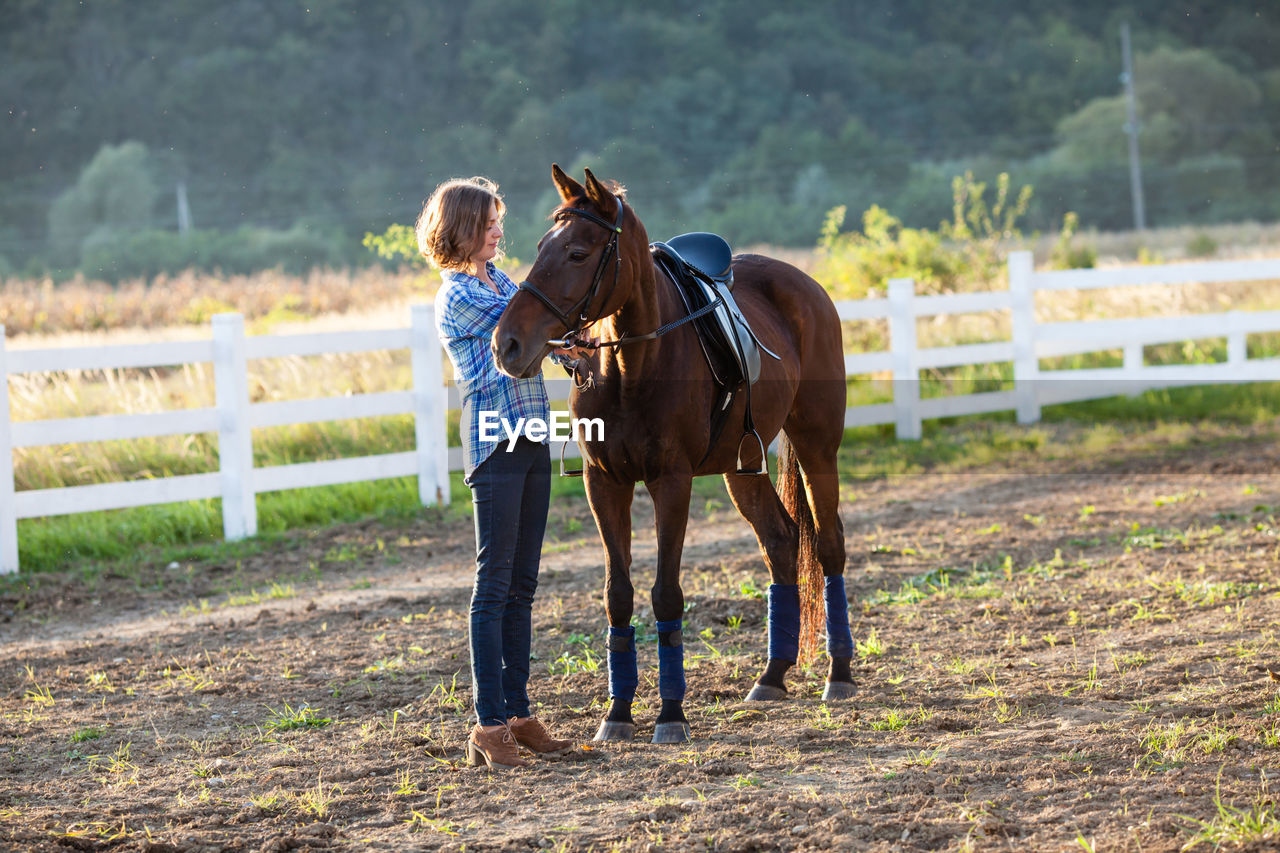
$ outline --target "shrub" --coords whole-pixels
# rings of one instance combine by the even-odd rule
[[[98,246],[113,241],[119,234],[127,234],[147,227],[151,222],[159,190],[152,175],[149,152],[140,142],[130,141],[117,145],[104,145],[82,171],[75,185],[60,195],[51,206],[48,215],[50,248],[56,262],[66,266],[74,266],[90,246]]]
[[[87,241],[82,270],[89,276],[113,283],[134,278],[149,279],[161,274],[173,274],[189,269],[208,272],[219,271],[229,275],[245,275],[259,270],[280,269],[296,276],[316,267],[339,267],[345,262],[340,235],[310,230],[300,224],[284,231],[246,226],[230,232],[211,230],[194,230],[184,233],[154,229],[125,234],[104,234]]]
[[[952,182],[953,207],[952,220],[940,224],[941,234],[961,257],[961,266],[965,270],[961,281],[975,289],[989,289],[992,283],[1004,280],[1005,272],[1002,248],[1006,242],[1021,242],[1022,236],[1015,223],[1025,214],[1033,192],[1031,186],[1024,184],[1014,201],[1009,200],[1010,180],[1008,173],[1001,173],[997,178],[995,202],[988,208],[985,199],[986,183],[974,181],[972,173],[967,172],[962,176],[956,176]]]
[[[1078,227],[1078,215],[1070,211],[1064,215],[1063,226],[1051,251],[1049,264],[1052,269],[1072,269],[1095,268],[1097,261],[1097,250],[1087,245],[1075,246],[1072,242]]]
[[[335,233],[327,234],[297,224],[285,231],[243,228],[233,233],[237,251],[248,265],[244,272],[260,269],[282,268],[286,273],[299,274],[316,267],[334,267],[342,265],[341,236]]]
[[[381,234],[368,232],[363,236],[362,245],[382,259],[397,263],[406,263],[414,267],[427,267],[428,261],[419,251],[414,227],[401,224],[392,224]]]
[[[943,247],[940,235],[923,229],[905,228],[899,220],[875,204],[862,215],[863,232],[838,233],[847,211],[843,205],[828,212],[818,247],[819,260],[814,274],[837,298],[864,298],[871,290],[884,286],[891,277],[912,277],[919,287],[934,292],[952,288],[958,273],[957,258]]]
[[[1211,236],[1203,232],[1199,232],[1192,237],[1188,242],[1186,246],[1187,255],[1191,257],[1209,257],[1215,255],[1218,249],[1218,244]]]
[[[1015,222],[1024,214],[1033,190],[1025,185],[1012,204],[1009,199],[1009,175],[999,175],[995,202],[988,207],[984,197],[987,184],[974,181],[971,172],[953,179],[953,217],[941,223],[938,232],[904,227],[901,221],[875,204],[862,215],[862,232],[839,233],[847,210],[843,205],[830,210],[822,227],[815,275],[837,298],[861,298],[874,289],[884,287],[890,278],[908,277],[915,280],[917,294],[989,289],[1004,279],[1003,252],[1005,244],[1022,240]]]

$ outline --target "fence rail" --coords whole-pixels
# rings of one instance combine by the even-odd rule
[[[463,468],[461,449],[446,446],[446,411],[460,406],[456,388],[443,382],[443,359],[430,306],[414,306],[408,329],[247,337],[241,316],[227,313],[213,318],[211,341],[7,351],[0,325],[0,374],[169,366],[204,362],[213,364],[216,407],[154,413],[11,422],[8,382],[0,382],[0,574],[18,570],[17,519],[220,497],[226,539],[237,539],[257,533],[256,495],[264,492],[417,475],[422,504],[449,503],[449,472]],[[1280,379],[1280,359],[1248,359],[1247,335],[1280,331],[1280,311],[1047,323],[1037,323],[1034,310],[1036,292],[1141,285],[1280,279],[1280,259],[1142,266],[1103,270],[1035,271],[1028,251],[1009,255],[1009,290],[945,295],[917,295],[911,279],[890,280],[887,297],[836,303],[841,321],[888,320],[890,346],[888,351],[845,355],[848,375],[891,374],[893,402],[847,407],[845,426],[893,424],[899,439],[919,439],[925,419],[1015,410],[1021,424],[1038,421],[1042,406],[1178,385]],[[13,453],[14,448],[211,432],[219,435],[219,471],[136,481],[14,492]],[[412,390],[277,402],[249,402],[248,360],[408,348],[411,354]],[[253,465],[252,429],[302,423],[408,414],[415,418],[415,451],[258,468]],[[919,317],[994,311],[1010,311],[1012,340],[920,349],[916,329]],[[921,399],[920,370],[999,362],[1013,364],[1013,390]],[[1213,337],[1227,339],[1227,361],[1215,364],[1149,366],[1144,363],[1144,346]],[[1040,358],[1122,349],[1121,367],[1042,371]],[[568,380],[548,381],[552,400],[568,398]],[[564,449],[566,457],[579,455],[572,444]]]

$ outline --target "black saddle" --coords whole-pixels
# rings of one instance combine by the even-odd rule
[[[689,314],[712,304],[719,306],[694,321],[700,343],[718,390],[711,428],[712,446],[723,428],[727,414],[738,391],[745,388],[747,397],[743,439],[750,435],[758,446],[760,459],[759,465],[745,465],[739,455],[738,473],[767,473],[763,443],[753,426],[751,417],[750,390],[760,374],[760,350],[775,358],[779,357],[760,344],[733,298],[732,252],[727,242],[717,235],[705,232],[694,232],[651,244],[651,254],[675,284]]]
[[[721,284],[731,290],[733,286],[733,277],[731,265],[732,253],[729,244],[719,235],[706,232],[693,232],[674,237],[667,241],[665,246],[685,263],[699,271],[716,283]]]
[[[703,351],[717,384],[731,389],[743,381],[752,384],[759,378],[761,349],[777,359],[774,354],[761,346],[732,296],[733,276],[731,265],[732,252],[727,242],[717,235],[705,232],[694,232],[651,244],[651,252],[676,285],[688,312],[692,313],[716,302],[719,307],[694,322]]]

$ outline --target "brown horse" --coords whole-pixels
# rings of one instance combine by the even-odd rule
[[[733,257],[734,298],[761,343],[780,358],[765,357],[750,397],[754,424],[766,444],[782,431],[777,492],[767,475],[737,473],[742,434],[727,428],[713,442],[712,409],[720,401],[693,327],[687,324],[655,337],[651,333],[688,315],[671,279],[653,260],[646,231],[618,187],[608,188],[586,170],[584,187],[553,164],[552,176],[563,203],[552,214],[557,225],[541,239],[533,266],[496,327],[491,343],[498,368],[514,377],[536,376],[551,349],[580,334],[602,341],[588,365],[594,380],[575,389],[569,403],[574,418],[602,419],[604,436],[584,443],[585,487],[605,550],[611,708],[595,739],[631,739],[636,728],[630,711],[638,680],[633,626],[634,590],[630,576],[631,508],[636,483],[644,482],[654,502],[658,552],[652,604],[658,632],[660,710],[653,742],[681,742],[691,735],[682,707],[685,691],[681,629],[684,606],[679,570],[694,476],[722,474],[735,506],[753,528],[772,578],[768,598],[768,662],[747,700],[785,699],[784,674],[798,657],[801,606],[798,579],[808,571],[804,608],[809,623],[826,606],[827,650],[831,659],[824,699],[852,696],[851,641],[843,577],[846,556],[838,504],[837,451],[843,436],[846,390],[841,328],[836,309],[820,284],[788,263],[754,254]],[[745,395],[739,394],[726,423],[743,423]],[[826,581],[819,592],[818,567]]]

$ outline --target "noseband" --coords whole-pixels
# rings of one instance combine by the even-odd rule
[[[598,292],[611,258],[614,264],[613,289],[616,289],[620,268],[620,255],[618,251],[618,241],[624,216],[624,205],[617,199],[618,207],[617,221],[611,223],[591,212],[576,208],[566,208],[555,212],[555,220],[576,216],[598,224],[609,232],[609,237],[587,293],[569,308],[562,310],[548,297],[527,281],[520,283],[518,290],[527,292],[534,296],[565,325],[566,334],[563,340],[548,342],[555,346],[571,346],[584,327],[590,325],[600,318],[588,319],[587,311]],[[571,319],[577,314],[577,320]]]

